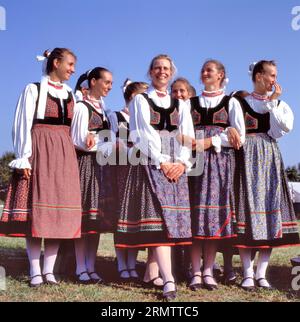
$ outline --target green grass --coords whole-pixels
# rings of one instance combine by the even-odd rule
[[[16,302],[33,302],[63,302],[67,301],[72,302],[154,302],[161,301],[161,292],[150,289],[143,289],[138,283],[124,284],[117,283],[117,270],[113,245],[113,239],[112,234],[103,234],[101,237],[96,265],[97,269],[108,283],[107,285],[76,285],[72,279],[65,279],[57,286],[50,286],[44,285],[40,288],[36,289],[29,288],[28,283],[28,265],[25,247],[25,241],[21,238],[0,238],[0,265],[5,268],[7,277],[6,282],[6,291],[0,291],[0,302],[5,302],[9,301]],[[291,271],[290,258],[300,254],[299,248],[295,247],[289,248],[275,249],[272,254],[270,265],[268,271],[268,275],[269,279],[275,287],[275,291],[258,291],[254,293],[248,293],[242,290],[237,286],[230,287],[219,284],[219,290],[211,292],[204,290],[193,292],[188,289],[185,283],[178,284],[178,296],[176,301],[181,302],[267,302],[299,302],[300,298],[300,293],[292,290],[291,285]],[[140,251],[138,257],[138,270],[142,277],[146,256],[146,251]],[[239,256],[234,256],[234,266],[239,275],[238,282],[241,282],[241,266]],[[222,265],[221,256],[222,255],[218,254],[217,261]]]

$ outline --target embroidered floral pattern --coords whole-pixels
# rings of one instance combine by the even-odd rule
[[[103,121],[100,115],[96,113],[93,111],[91,115],[91,117],[89,121],[89,127],[88,125],[89,130],[98,129],[100,128],[101,130],[103,127]]]
[[[194,109],[193,109],[191,114],[192,116],[193,124],[196,125],[200,125],[201,121],[201,114],[199,113]]]
[[[245,117],[245,122],[246,130],[253,129],[257,129],[258,127],[258,120],[250,115],[250,114],[246,112]]]
[[[179,114],[176,108],[175,108],[173,112],[170,115],[170,122],[172,126],[177,126],[178,128],[179,122]]]
[[[228,114],[224,106],[222,109],[214,113],[213,118],[213,122],[214,124],[218,123],[227,124],[228,122]]]
[[[154,111],[152,107],[150,105],[150,124],[153,125],[158,125],[160,123],[161,117],[159,112]]]

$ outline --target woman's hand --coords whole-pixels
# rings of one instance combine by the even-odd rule
[[[240,135],[236,129],[232,127],[230,127],[226,130],[228,131],[227,134],[228,140],[232,147],[235,149],[239,150],[241,146],[241,139]]]
[[[268,98],[271,100],[277,99],[282,93],[282,89],[280,85],[277,83],[275,83],[274,86],[274,90],[270,97]]]
[[[180,163],[172,163],[166,162],[168,163],[163,163],[160,165],[162,170],[164,174],[170,181],[177,182],[180,177],[184,172],[186,167],[184,164]]]
[[[27,168],[25,169],[16,169],[16,172],[21,175],[22,175],[22,178],[28,180],[31,176],[31,169]]]
[[[86,146],[89,150],[92,149],[95,145],[95,139],[94,134],[90,133],[87,135],[86,142]]]

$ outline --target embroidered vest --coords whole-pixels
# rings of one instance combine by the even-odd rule
[[[62,101],[64,106],[61,106],[61,100],[52,96],[48,91],[47,95],[46,106],[44,119],[37,119],[37,107],[39,99],[40,91],[40,83],[33,83],[37,86],[38,94],[33,124],[40,124],[61,125],[65,125],[70,126],[73,117],[74,107],[74,100],[71,92],[68,92],[68,97]]]
[[[83,104],[87,107],[89,115],[89,119],[88,128],[89,131],[93,131],[97,133],[103,130],[108,130],[110,127],[108,120],[104,115],[95,110],[95,109],[91,104],[86,101],[78,101]]]
[[[234,95],[235,98],[238,99],[241,105],[243,111],[244,117],[245,122],[246,134],[261,133],[266,133],[269,131],[270,127],[270,116],[269,112],[268,112],[264,114],[255,112],[248,103],[245,99]],[[278,101],[279,105],[280,101]]]
[[[212,108],[207,108],[200,106],[199,97],[193,97],[190,99],[191,105],[191,114],[193,121],[194,126],[216,126],[221,127],[225,129],[229,126],[229,115],[228,108],[230,97],[225,95],[221,101],[216,107]]]
[[[157,130],[166,130],[170,132],[171,132],[178,129],[179,125],[179,100],[175,99],[171,99],[171,103],[170,107],[166,109],[162,107],[157,106],[154,102],[146,93],[142,93],[142,94],[147,101],[149,105],[150,111],[150,124]]]

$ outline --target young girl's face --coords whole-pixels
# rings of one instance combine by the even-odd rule
[[[174,83],[172,87],[172,93],[171,91],[172,98],[180,99],[185,100],[189,98],[190,96],[188,89],[185,83],[180,81],[178,81]]]
[[[209,62],[202,67],[201,74],[201,80],[202,82],[205,86],[210,85],[214,85],[215,87],[219,87],[221,86],[221,82],[224,76],[224,75],[223,71],[219,71],[216,65],[217,64],[211,63]]]

